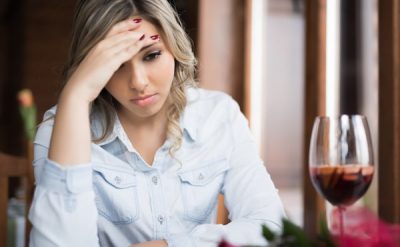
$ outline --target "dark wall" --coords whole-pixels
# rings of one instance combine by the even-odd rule
[[[17,91],[20,89],[24,79],[23,72],[23,65],[22,61],[24,57],[24,14],[23,1],[20,0],[10,1],[2,1],[0,8],[0,95],[0,147],[2,151],[14,154],[20,154],[22,151],[21,120],[18,113],[18,106],[16,96]]]
[[[199,0],[168,0],[175,8],[176,9],[181,20],[184,26],[186,31],[194,42],[194,48],[196,55],[198,47],[197,45],[198,37],[198,20]]]
[[[62,66],[66,59],[70,38],[73,10],[75,5],[75,1],[30,0],[26,4],[27,9],[25,34],[26,38],[24,71],[25,77],[24,86],[33,90],[38,110],[39,122],[42,118],[44,111],[56,103],[56,98],[59,87],[59,80]]]

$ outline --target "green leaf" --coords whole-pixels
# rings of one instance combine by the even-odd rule
[[[325,244],[324,246],[329,247],[337,247],[336,243],[334,241],[331,236],[331,234],[325,221],[324,220],[320,220],[320,234],[318,238],[320,241],[321,242]]]
[[[262,225],[262,233],[266,240],[268,240],[270,242],[274,241],[274,240],[276,237],[275,233],[270,230],[266,225]]]
[[[28,140],[33,141],[34,137],[35,137],[36,127],[37,122],[36,121],[36,107],[34,106],[20,106],[19,111],[20,109],[20,114],[23,121],[25,135]]]
[[[307,236],[305,232],[298,226],[286,219],[282,219],[283,225],[283,231],[282,236],[284,241],[284,245],[282,246],[295,247],[308,247],[313,246],[311,241]]]

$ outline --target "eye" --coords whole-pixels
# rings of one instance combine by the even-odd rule
[[[150,61],[154,60],[160,56],[161,55],[161,51],[157,51],[153,52],[147,55],[142,59],[145,61]]]

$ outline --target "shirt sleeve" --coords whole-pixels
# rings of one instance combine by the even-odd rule
[[[29,219],[33,226],[30,235],[30,247],[61,246],[99,246],[97,231],[97,209],[95,203],[95,197],[92,185],[92,169],[91,164],[81,164],[68,167],[64,167],[52,161],[47,158],[52,125],[49,123],[45,123],[39,129],[35,139],[34,148],[34,160],[33,164],[34,168],[36,187],[33,200],[29,214]]]
[[[285,215],[282,204],[277,191],[257,151],[257,147],[248,127],[247,121],[239,109],[238,105],[235,102],[229,109],[231,110],[229,119],[234,147],[230,157],[230,164],[231,168],[227,173],[224,182],[222,190],[225,197],[225,204],[229,212],[230,223],[226,225],[208,224],[202,224],[194,228],[190,233],[186,234],[172,235],[167,241],[170,247],[196,246],[213,247],[223,238],[233,244],[240,245],[250,245],[265,246],[267,243],[261,234],[262,230],[261,225],[265,224],[274,231],[280,231],[282,219]]]

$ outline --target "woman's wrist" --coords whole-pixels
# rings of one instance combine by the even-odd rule
[[[68,82],[65,86],[60,95],[59,100],[59,104],[68,103],[80,104],[84,106],[89,105],[93,100],[93,96],[91,96],[89,90],[82,87],[78,87],[75,82]]]
[[[165,240],[153,240],[155,241],[151,241],[137,244],[132,245],[131,247],[168,247],[167,241]]]

